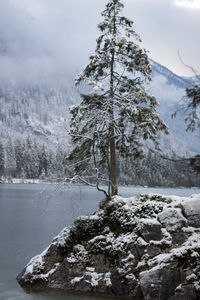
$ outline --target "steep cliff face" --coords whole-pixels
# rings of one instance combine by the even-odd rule
[[[41,254],[33,258],[27,265],[17,279],[21,286],[27,289],[56,289],[108,296],[117,296],[125,298],[152,300],[190,299],[191,300],[200,299],[200,210],[199,205],[200,195],[194,195],[189,198],[155,195],[139,195],[135,197],[126,199],[116,196],[110,201],[105,201],[100,204],[99,210],[92,215],[77,218],[71,228],[66,228],[54,239],[49,247]]]

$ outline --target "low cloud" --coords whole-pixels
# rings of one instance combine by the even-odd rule
[[[63,79],[74,76],[77,72],[81,71],[84,66],[88,61],[88,56],[95,50],[95,41],[98,35],[97,29],[97,25],[101,18],[101,13],[105,6],[106,0],[59,0],[59,4],[57,0],[0,0],[1,15],[0,24],[0,62],[1,68],[0,81],[6,81],[10,79],[14,81],[36,81],[59,74]],[[175,0],[163,0],[159,1],[155,0],[125,0],[125,14],[135,21],[135,26],[136,30],[141,36],[143,40],[143,44],[150,52],[150,56],[155,60],[167,66],[177,73],[184,72],[188,72],[179,60],[177,52],[179,50],[184,61],[188,64],[192,65],[198,69],[197,62],[199,59],[200,45],[198,36],[200,30],[199,15],[179,8],[175,4]]]
[[[181,7],[188,9],[200,10],[200,4],[199,0],[178,0],[174,3],[178,6]]]

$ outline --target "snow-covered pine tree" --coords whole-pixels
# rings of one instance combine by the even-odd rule
[[[4,148],[2,143],[0,143],[0,178],[4,175],[5,169],[5,161]]]
[[[5,163],[6,171],[6,175],[10,177],[15,177],[16,175],[16,164],[15,153],[13,143],[11,138],[9,137],[8,141],[5,147],[6,157],[6,165]]]
[[[16,165],[16,176],[19,177],[23,177],[25,174],[24,175],[25,158],[25,152],[26,152],[24,143],[22,139],[22,138],[19,137],[15,139],[14,144],[14,149]]]
[[[46,178],[48,174],[48,165],[47,152],[45,146],[43,145],[39,152],[38,157],[39,155],[39,172],[38,170],[39,175],[43,174]]]
[[[187,87],[185,91],[186,95],[182,98],[180,102],[178,103],[176,111],[172,114],[172,118],[176,117],[177,113],[181,112],[186,113],[185,121],[187,125],[186,130],[187,131],[192,131],[192,132],[199,128],[200,128],[200,76],[196,76],[196,83],[191,86]]]
[[[81,74],[77,77],[76,85],[83,81],[92,87],[92,91],[88,94],[82,94],[82,102],[71,109],[72,118],[71,121],[70,132],[74,146],[67,159],[74,165],[74,171],[83,175],[92,161],[96,170],[98,170],[102,167],[106,167],[108,171],[108,196],[115,195],[118,193],[117,181],[117,157],[128,157],[139,158],[143,156],[143,148],[144,140],[152,140],[157,148],[158,144],[156,137],[157,132],[161,130],[167,132],[166,126],[162,121],[156,111],[157,100],[145,90],[144,84],[150,80],[151,68],[146,51],[139,46],[140,38],[133,29],[133,22],[121,14],[124,6],[121,0],[109,0],[102,14],[104,19],[98,26],[100,31],[100,35],[97,40],[96,52],[90,56],[89,63]],[[99,178],[97,178],[97,186],[98,188]]]
[[[199,83],[192,86],[186,88],[186,94],[185,99],[187,99],[188,100],[186,106],[186,108],[188,112],[187,116],[185,119],[185,120],[188,125],[186,131],[190,130],[193,132],[195,129],[200,128],[200,85],[200,80],[199,78]]]
[[[26,140],[26,144],[25,161],[25,166],[26,177],[29,178],[33,179],[38,178],[39,170],[39,153],[37,143],[35,139],[30,136],[28,136]]]

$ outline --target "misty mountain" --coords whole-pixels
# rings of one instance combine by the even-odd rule
[[[14,137],[19,135],[23,136],[34,135],[39,141],[53,146],[59,144],[66,144],[67,140],[67,131],[66,129],[69,123],[69,106],[73,104],[77,101],[78,95],[73,88],[65,86],[56,79],[53,83],[52,81],[30,86],[16,85],[14,82],[0,87],[0,138],[4,143],[8,138],[9,136]]]
[[[75,88],[72,81],[58,77],[49,79],[40,83],[28,84],[16,83],[14,80],[9,83],[0,83],[0,141],[6,142],[11,135],[11,137],[20,135],[24,136],[31,135],[35,136],[39,141],[48,144],[52,147],[59,144],[63,144],[68,147],[69,140],[67,132],[70,117],[69,112],[69,107],[73,104],[77,103],[80,99],[79,93]],[[148,87],[149,91],[156,96],[160,104],[159,112],[169,128],[170,136],[160,136],[161,146],[165,152],[171,155],[175,152],[181,155],[188,155],[192,152],[198,152],[200,141],[196,133],[185,132],[185,128],[184,115],[180,115],[175,119],[171,120],[171,115],[174,111],[177,104],[185,93],[185,87],[191,84],[192,79],[178,76],[163,66],[153,61],[152,62],[153,69],[152,76],[152,81]]]
[[[185,95],[185,88],[192,85],[194,82],[194,77],[182,77],[175,74],[171,71],[165,67],[151,60],[153,69],[152,76],[152,81],[150,85],[150,92],[154,94],[159,102],[160,103],[159,112],[161,116],[168,126],[170,134],[169,136],[161,136],[161,142],[163,151],[167,152],[172,154],[174,151],[180,155],[190,155],[188,151],[195,153],[199,153],[200,141],[197,131],[192,133],[193,132],[186,132],[185,116],[187,116],[180,112],[176,118],[172,119],[171,116],[173,112],[177,109],[177,105]]]
[[[152,69],[152,77],[154,78],[159,75],[164,77],[166,78],[169,85],[173,85],[178,88],[185,88],[191,84],[192,84],[193,81],[192,78],[188,77],[189,78],[179,76],[175,74],[167,68],[160,64],[159,64],[151,59]]]

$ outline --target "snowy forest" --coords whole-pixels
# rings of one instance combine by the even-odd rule
[[[4,145],[0,142],[0,177],[12,180],[12,178],[31,179],[39,179],[52,182],[65,182],[65,178],[71,176],[71,171],[66,162],[66,157],[68,153],[64,148],[59,147],[55,150],[49,149],[46,145],[38,143],[35,138],[29,136],[26,138],[19,137],[14,139],[11,139]],[[155,187],[153,186],[176,187],[195,187],[199,186],[200,178],[187,161],[175,162],[164,159],[157,154],[148,151],[144,158],[133,163],[129,160],[121,159],[118,166],[119,182],[122,185],[137,185]],[[102,170],[102,172],[106,172],[106,170]],[[88,170],[88,176],[90,175]]]
[[[54,151],[49,149],[43,144],[38,143],[35,138],[29,136],[25,139],[17,138],[13,140],[10,138],[4,147],[3,144],[0,144],[0,173],[1,177],[5,177],[9,179],[15,178],[32,179],[46,179],[58,181],[62,179],[63,181],[65,174],[65,162],[66,152],[60,148]]]

